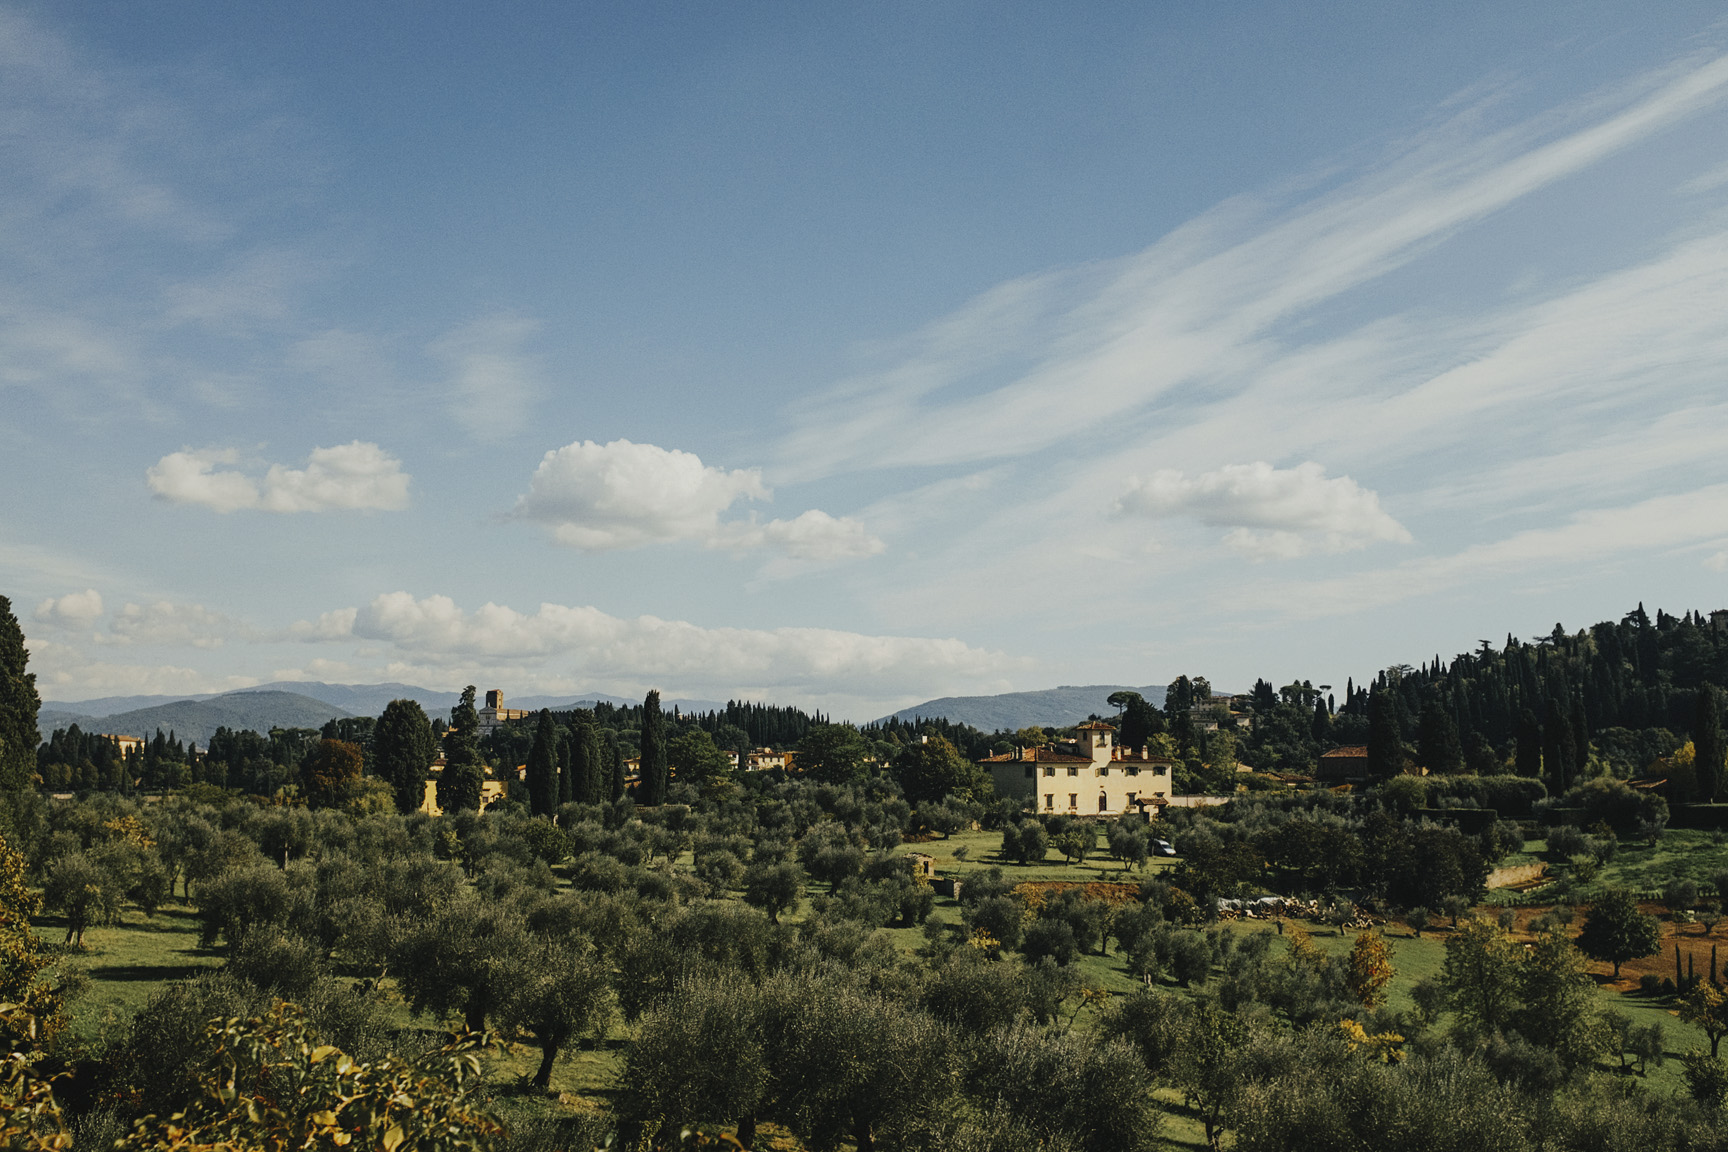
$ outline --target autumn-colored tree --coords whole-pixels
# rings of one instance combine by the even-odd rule
[[[472,1035],[410,1061],[393,1055],[362,1064],[333,1046],[317,1044],[298,1008],[279,1001],[265,1018],[214,1020],[209,1027],[209,1071],[200,1077],[198,1097],[185,1112],[166,1119],[151,1116],[137,1122],[132,1134],[113,1145],[118,1152],[213,1152],[224,1149],[380,1148],[390,1152],[485,1152],[503,1139],[505,1127],[484,1108],[484,1080],[478,1055],[482,1039]]]
[[[16,1011],[0,1020],[0,1042],[10,1050],[17,1048],[25,1037],[13,1029],[32,1026],[51,1032],[63,1025],[61,1001],[58,992],[37,977],[52,961],[31,929],[31,917],[41,911],[41,902],[27,885],[25,857],[0,837],[0,1003],[15,1005],[24,1014],[35,1019],[33,1025]]]
[[[1682,1021],[1696,1026],[1705,1032],[1710,1042],[1710,1055],[1713,1060],[1717,1057],[1720,1041],[1728,1031],[1728,1000],[1719,989],[1707,982],[1700,981],[1682,1001],[1679,1016]]]
[[[1387,995],[1386,988],[1394,974],[1390,950],[1379,931],[1367,930],[1358,935],[1349,957],[1346,981],[1352,994],[1365,1007],[1376,1008],[1384,1003]]]
[[[319,744],[307,766],[307,797],[309,806],[315,808],[339,807],[345,802],[352,787],[360,778],[364,764],[363,749],[358,745],[335,739],[323,739]]]

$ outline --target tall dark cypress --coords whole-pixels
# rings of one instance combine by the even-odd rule
[[[1551,694],[1546,703],[1543,728],[1544,740],[1544,764],[1549,780],[1549,786],[1556,796],[1565,792],[1570,785],[1574,769],[1575,744],[1570,723],[1557,697]]]
[[[542,709],[540,713],[525,773],[532,815],[553,815],[557,804],[556,731],[549,711]]]
[[[559,727],[557,741],[557,768],[559,804],[570,803],[575,799],[574,765],[575,739],[571,731],[567,728]]]
[[[667,784],[667,773],[663,717],[658,690],[650,690],[645,698],[641,733],[640,762],[636,800],[640,805],[653,807],[664,804]]]
[[[1534,712],[1528,706],[1519,710],[1515,763],[1517,775],[1536,779],[1541,776],[1543,749],[1543,735],[1541,726]]]
[[[582,766],[577,777],[578,790],[577,798],[581,803],[598,804],[612,799],[610,792],[611,760],[606,755],[598,727],[590,721],[578,725],[575,751],[577,763]]]
[[[0,595],[0,790],[19,790],[32,786],[40,735],[37,725],[40,700],[35,684],[35,675],[26,671],[28,655],[22,631],[8,598]]]
[[[1401,730],[1397,719],[1396,706],[1389,689],[1377,687],[1370,692],[1368,704],[1369,731],[1368,736],[1368,771],[1372,776],[1389,777],[1403,771],[1404,755]]]
[[[1722,790],[1724,773],[1725,743],[1722,725],[1720,694],[1714,686],[1706,682],[1698,687],[1693,735],[1695,754],[1695,768],[1699,798],[1707,802],[1712,801]]]
[[[606,799],[612,802],[616,802],[624,798],[627,792],[627,772],[626,759],[623,748],[613,730],[607,729],[604,736],[604,761],[610,768],[606,783]]]
[[[1424,704],[1420,719],[1419,736],[1419,748],[1424,765],[1432,774],[1455,774],[1463,770],[1463,751],[1458,729],[1451,715],[1437,699],[1431,699]]]

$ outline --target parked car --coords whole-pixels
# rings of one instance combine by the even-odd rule
[[[1171,842],[1161,839],[1155,839],[1151,842],[1152,854],[1161,857],[1173,857],[1177,855],[1176,851]]]

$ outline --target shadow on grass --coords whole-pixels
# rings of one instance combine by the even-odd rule
[[[170,981],[188,979],[197,975],[216,970],[212,965],[111,965],[95,967],[88,970],[91,978],[98,981],[133,982],[140,981]]]

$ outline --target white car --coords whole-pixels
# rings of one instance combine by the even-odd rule
[[[1151,842],[1152,854],[1161,857],[1174,857],[1177,853],[1173,846],[1169,841],[1161,839],[1155,839]]]

